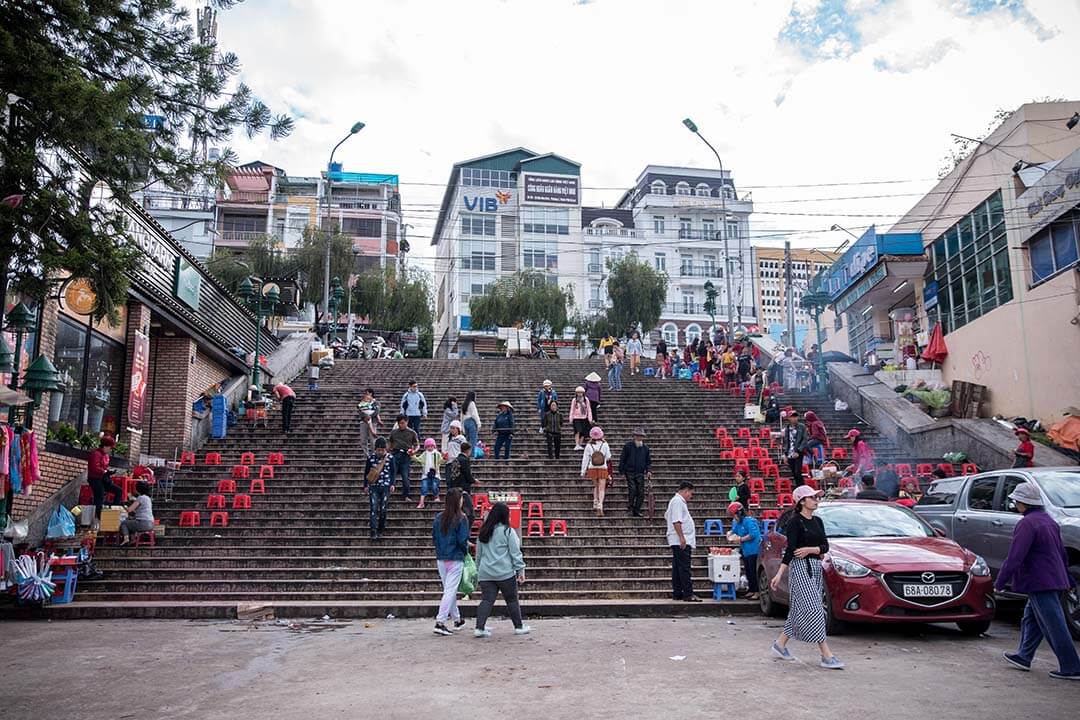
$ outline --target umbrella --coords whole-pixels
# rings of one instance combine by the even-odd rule
[[[921,355],[922,359],[930,361],[933,363],[942,363],[948,354],[948,351],[944,340],[942,327],[939,322],[935,327],[931,335],[930,341]]]

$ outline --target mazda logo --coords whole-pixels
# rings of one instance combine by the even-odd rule
[[[927,584],[931,584],[935,582],[936,578],[935,574],[932,572],[924,572],[921,576],[922,581]]]

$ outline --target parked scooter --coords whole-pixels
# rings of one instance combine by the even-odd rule
[[[363,359],[365,355],[364,341],[360,336],[356,336],[349,345],[346,357],[349,359]]]

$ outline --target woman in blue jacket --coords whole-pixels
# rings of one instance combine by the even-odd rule
[[[728,538],[732,541],[740,543],[741,556],[745,564],[745,574],[747,579],[749,592],[746,598],[752,600],[759,599],[759,587],[757,575],[757,563],[761,541],[761,533],[759,525],[756,519],[746,514],[744,507],[741,502],[731,502],[728,507],[728,511],[732,518],[732,528]]]
[[[462,490],[456,487],[449,490],[446,496],[444,510],[436,515],[433,525],[432,534],[435,547],[438,570],[443,583],[443,594],[434,629],[435,634],[445,636],[452,635],[453,631],[445,625],[452,617],[455,631],[464,625],[457,603],[457,593],[463,570],[465,554],[468,552],[469,522],[462,510]]]
[[[493,427],[496,436],[494,454],[495,459],[499,459],[501,451],[505,450],[503,457],[507,460],[509,459],[513,436],[515,428],[515,423],[512,404],[506,400],[499,404]]]

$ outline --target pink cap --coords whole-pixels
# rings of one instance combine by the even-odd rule
[[[861,436],[861,432],[857,429],[851,429],[845,436],[846,439],[853,439]]]
[[[436,446],[436,442],[433,438],[429,438],[424,441],[424,447],[427,449],[434,449]]]
[[[603,430],[599,427],[593,427],[590,431],[590,439],[602,439],[604,436]]]
[[[820,490],[816,490],[807,485],[801,485],[794,489],[792,496],[793,498],[793,503],[797,504],[799,501],[808,497],[813,497],[820,496],[824,493]]]

